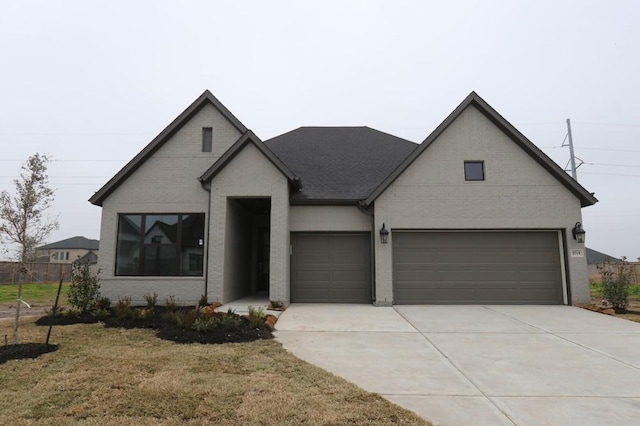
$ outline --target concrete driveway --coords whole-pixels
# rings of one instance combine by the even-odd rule
[[[368,391],[375,392],[435,423],[446,425],[603,425],[640,424],[640,324],[572,307],[558,306],[415,306],[377,307],[365,305],[311,304],[292,304],[277,321],[276,339],[296,356],[346,379]]]

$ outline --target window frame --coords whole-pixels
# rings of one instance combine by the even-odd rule
[[[486,181],[485,164],[484,160],[465,160],[464,163],[464,174],[465,182],[477,182]],[[467,169],[467,165],[472,165],[473,163],[473,165],[480,164],[481,168],[481,174],[482,174],[480,178],[473,178],[468,176]]]
[[[114,276],[133,277],[204,277],[205,271],[204,259],[206,248],[205,238],[206,232],[206,216],[204,212],[186,213],[136,213],[118,213],[117,218],[117,228],[115,242]],[[126,216],[140,216],[140,223],[139,232],[136,237],[137,255],[138,260],[133,273],[121,273],[118,269],[118,265],[120,246],[120,237],[122,222],[122,218]],[[198,238],[198,247],[202,247],[202,267],[198,273],[184,273],[183,268],[183,259],[182,252],[185,247],[184,218],[190,216],[199,216],[202,223],[202,237]],[[177,216],[176,227],[176,238],[174,243],[165,243],[157,242],[155,243],[145,242],[147,218],[150,216]],[[151,247],[163,247],[176,246],[176,263],[170,266],[177,272],[174,274],[150,274],[145,271],[147,265],[146,252]],[[189,259],[187,258],[187,267],[189,264]]]

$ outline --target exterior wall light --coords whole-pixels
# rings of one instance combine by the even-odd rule
[[[576,222],[576,223],[573,229],[572,228],[572,233],[575,240],[579,243],[584,243],[585,241],[585,231],[582,227],[582,226],[581,222]]]
[[[387,244],[388,242],[389,232],[386,228],[384,222],[379,232],[380,236],[380,240],[382,244]]]

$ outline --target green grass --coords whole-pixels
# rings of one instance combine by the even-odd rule
[[[640,300],[640,284],[629,284],[629,298],[633,300]],[[602,297],[602,284],[599,282],[589,283],[591,294],[595,296]]]
[[[58,287],[58,283],[29,283],[27,284],[23,284],[22,295],[22,299],[31,305],[39,306],[46,305],[53,305],[56,295]],[[10,285],[0,285],[0,304],[12,304],[16,302],[18,291],[18,284],[12,284]],[[70,283],[63,283],[63,286],[61,294],[61,302],[66,304],[66,297]]]
[[[166,425],[385,425],[431,425],[416,415],[323,370],[296,358],[274,340],[262,340],[246,343],[208,345],[196,344],[178,344],[156,338],[152,330],[105,328],[102,324],[54,326],[51,340],[60,349],[31,360],[14,360],[0,365],[0,425]],[[34,326],[34,319],[22,320],[20,331],[22,342],[43,342],[48,328]],[[11,334],[12,321],[0,321],[0,335]]]

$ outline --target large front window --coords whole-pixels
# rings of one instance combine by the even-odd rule
[[[204,240],[204,214],[119,214],[115,275],[154,276],[203,276]]]

